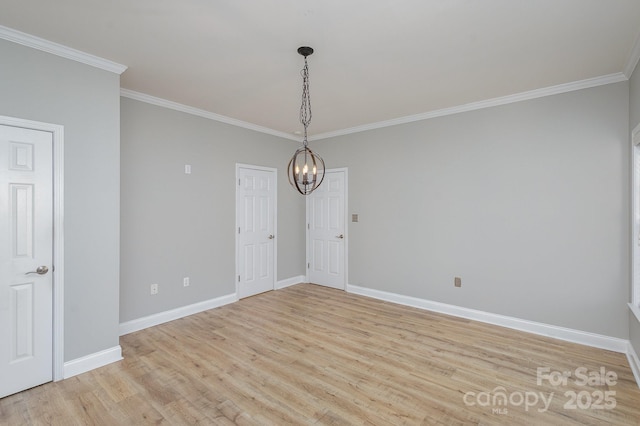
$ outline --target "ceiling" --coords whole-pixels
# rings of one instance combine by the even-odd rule
[[[295,51],[300,45],[309,45],[316,51],[309,59],[313,119],[309,128],[310,137],[399,118],[576,81],[626,72],[635,64],[640,25],[640,0],[395,0],[135,0],[0,0],[0,25],[33,35],[128,66],[121,78],[121,87],[291,135],[302,128],[298,121],[302,84],[300,74],[304,59]]]

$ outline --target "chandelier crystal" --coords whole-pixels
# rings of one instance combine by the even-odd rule
[[[303,146],[296,150],[288,165],[288,178],[291,185],[300,193],[304,195],[308,195],[320,186],[324,178],[325,170],[325,164],[323,159],[308,147],[307,132],[312,116],[309,89],[309,72],[308,68],[307,57],[313,53],[313,48],[304,46],[297,49],[298,53],[304,57],[304,67],[301,72],[303,80],[302,103],[300,109],[300,121],[304,128]]]

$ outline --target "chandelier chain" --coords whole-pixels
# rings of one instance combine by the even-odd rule
[[[300,109],[300,121],[304,128],[304,137],[303,142],[304,146],[307,146],[307,128],[311,121],[312,116],[309,86],[309,72],[307,60],[306,55],[304,59],[305,62],[304,67],[301,71],[301,74],[303,78],[302,103]]]

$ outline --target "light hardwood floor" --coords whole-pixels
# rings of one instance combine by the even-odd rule
[[[314,285],[303,284],[245,299],[239,302],[121,337],[124,360],[60,382],[50,383],[0,400],[0,421],[3,425],[38,424],[72,425],[213,424],[273,425],[300,424],[398,425],[403,424],[486,424],[531,425],[640,424],[640,392],[624,355],[467,320],[401,306]],[[575,369],[581,368],[594,375],[602,370],[618,376],[615,384],[581,385]],[[547,380],[537,385],[537,368],[548,368],[550,373],[571,371],[567,384],[554,385]],[[505,406],[492,398],[501,391],[508,397]],[[599,401],[603,407],[615,404],[615,409],[597,408],[599,398],[607,392],[616,392]],[[576,409],[571,408],[572,391],[577,396]],[[541,397],[550,402],[547,410]]]

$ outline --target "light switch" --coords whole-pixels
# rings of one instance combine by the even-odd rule
[[[352,222],[358,222],[358,214],[352,214]]]
[[[187,174],[191,174],[191,165],[187,164],[186,164],[184,169],[184,173]]]

